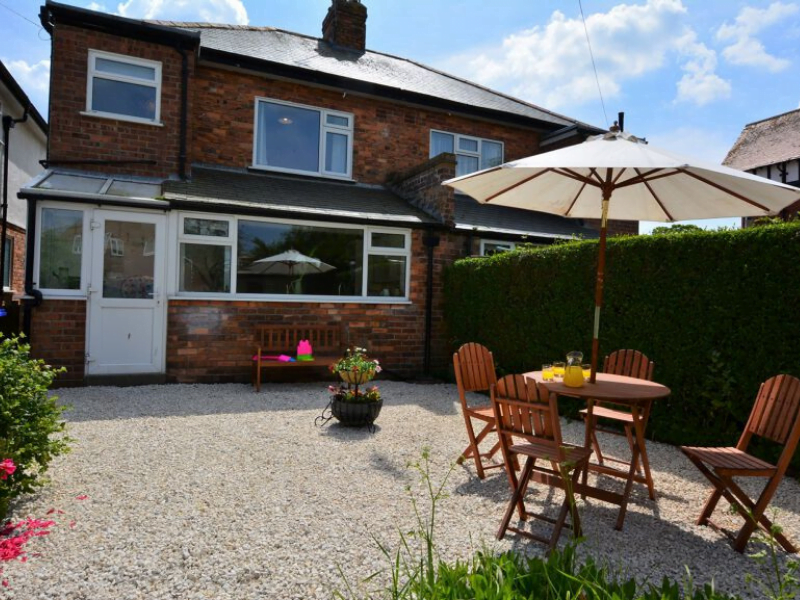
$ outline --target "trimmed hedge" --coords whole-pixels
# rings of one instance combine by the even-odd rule
[[[605,291],[600,330],[600,357],[620,347],[638,349],[655,361],[655,379],[671,388],[672,396],[656,402],[647,432],[651,438],[676,444],[735,444],[751,409],[760,383],[773,375],[786,372],[800,377],[800,225],[787,224],[736,230],[612,238],[608,240]],[[594,305],[594,286],[598,243],[594,240],[571,242],[555,246],[519,250],[490,257],[459,260],[446,270],[446,312],[453,348],[469,340],[483,343],[493,351],[500,372],[509,373],[539,369],[542,363],[562,359],[569,350],[582,350],[589,363]]]

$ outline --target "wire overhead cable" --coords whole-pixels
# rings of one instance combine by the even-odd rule
[[[608,129],[609,123],[607,115],[596,65],[594,57],[584,14],[581,0],[578,0],[578,4],[585,33],[587,44],[596,81],[601,104],[606,126]]]

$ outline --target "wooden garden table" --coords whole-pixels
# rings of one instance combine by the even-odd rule
[[[644,475],[643,481],[647,484],[651,498],[654,498],[654,487],[645,444],[642,412],[650,401],[668,396],[671,392],[669,388],[661,384],[641,379],[611,374],[597,373],[595,383],[585,382],[584,387],[576,388],[567,386],[561,381],[543,381],[541,371],[532,371],[523,375],[542,383],[550,393],[585,400],[587,404],[585,447],[590,447],[593,422],[593,413],[595,402],[603,401],[630,406],[632,413],[635,433],[632,455],[628,472],[613,469],[590,463],[590,470],[624,477],[626,482],[623,494],[580,483],[575,491],[583,496],[588,496],[620,506],[615,529],[622,530],[628,502],[634,481],[643,479],[636,472],[636,464],[641,458]]]

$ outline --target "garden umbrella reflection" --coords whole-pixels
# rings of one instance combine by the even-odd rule
[[[244,271],[250,274],[277,275],[291,276],[300,275],[307,275],[327,272],[337,268],[324,262],[319,259],[307,256],[293,249],[281,253],[253,261]]]
[[[447,181],[443,183],[481,202],[578,218],[601,219],[595,298],[591,382],[595,381],[599,344],[599,327],[603,293],[607,220],[660,221],[772,215],[800,199],[800,189],[726,167],[688,158],[651,146],[645,141],[612,128],[608,133],[590,138],[584,143],[525,158]]]

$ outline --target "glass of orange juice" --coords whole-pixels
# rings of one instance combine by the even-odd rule
[[[581,367],[582,367],[583,375],[584,378],[587,382],[590,378],[591,374],[591,364],[582,364]]]
[[[565,372],[565,366],[566,366],[564,362],[553,362],[553,369],[554,375],[556,379],[563,379]]]
[[[542,381],[552,381],[554,377],[554,373],[552,364],[542,364]]]

